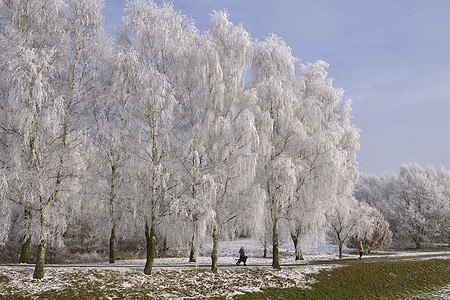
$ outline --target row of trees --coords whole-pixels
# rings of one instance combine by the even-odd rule
[[[261,41],[252,40],[243,27],[233,25],[223,11],[211,14],[211,29],[201,34],[189,19],[168,5],[158,6],[153,1],[135,0],[128,2],[114,43],[104,32],[102,12],[103,1],[83,0],[49,0],[47,1],[0,1],[0,188],[1,214],[0,239],[3,243],[15,235],[22,237],[22,261],[27,261],[32,240],[39,245],[34,278],[43,278],[46,252],[49,244],[62,248],[80,234],[75,228],[86,229],[92,240],[109,240],[110,263],[114,262],[117,237],[144,236],[148,255],[144,273],[151,274],[158,242],[175,247],[189,245],[191,260],[195,260],[200,244],[209,236],[213,243],[211,269],[217,272],[219,240],[246,233],[271,238],[274,268],[280,268],[278,252],[280,225],[288,231],[295,245],[297,258],[301,258],[301,241],[308,236],[318,240],[331,225],[340,246],[353,235],[369,235],[375,233],[374,209],[358,204],[352,195],[357,176],[356,157],[359,134],[350,121],[351,102],[342,100],[343,90],[334,88],[322,61],[298,67],[289,47],[279,37],[272,35]],[[354,212],[368,211],[363,217],[354,218]]]
[[[396,246],[421,248],[428,245],[437,244],[445,244],[450,245],[450,172],[443,168],[437,169],[431,166],[425,167],[412,163],[402,165],[398,175],[384,175],[380,176],[370,175],[361,175],[356,187],[355,196],[358,200],[363,201],[378,209],[389,223],[393,236],[393,241]]]

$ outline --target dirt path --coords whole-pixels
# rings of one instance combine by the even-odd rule
[[[356,254],[354,258],[346,258],[339,260],[340,259],[326,260],[318,260],[307,263],[311,265],[334,264],[347,264],[361,262],[369,262],[388,261],[392,261],[413,260],[422,259],[441,258],[450,259],[450,252],[444,252],[440,253],[425,254],[409,255],[401,255],[399,256],[395,255],[379,256],[375,256],[363,257],[361,261]],[[284,264],[288,266],[296,264],[294,264]]]
[[[436,253],[411,255],[393,255],[367,256],[360,260],[356,254],[354,258],[349,258],[326,260],[318,260],[290,262],[285,262],[281,263],[281,267],[299,267],[311,265],[344,265],[354,263],[366,263],[382,261],[396,261],[409,260],[426,259],[439,258],[450,259],[450,251],[440,253]],[[144,263],[140,264],[91,264],[84,263],[80,264],[46,264],[46,267],[51,268],[89,268],[112,269],[117,268],[140,269],[144,267]],[[210,269],[210,264],[202,263],[197,264],[193,263],[178,263],[174,264],[155,264],[154,269],[174,269],[178,268],[183,269]],[[247,266],[238,266],[242,268],[261,267],[271,267],[271,263],[258,263],[252,264],[250,259]],[[34,268],[35,264],[0,264],[0,266],[11,267],[18,267],[22,268],[27,267]],[[237,267],[236,265],[227,263],[229,264],[218,264],[219,268]]]

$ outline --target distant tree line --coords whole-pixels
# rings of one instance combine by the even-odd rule
[[[399,174],[378,176],[372,175],[361,175],[355,189],[355,196],[359,201],[363,201],[378,209],[388,223],[393,235],[393,246],[405,248],[410,247],[419,249],[437,244],[445,244],[450,246],[450,172],[444,168],[437,169],[431,166],[423,167],[413,163],[401,165]]]

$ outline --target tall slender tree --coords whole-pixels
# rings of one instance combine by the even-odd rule
[[[196,30],[189,20],[174,10],[171,5],[165,4],[160,8],[154,1],[137,0],[128,2],[127,7],[124,11],[124,25],[120,38],[122,52],[119,56],[120,65],[118,69],[121,80],[117,82],[126,92],[127,102],[126,106],[131,122],[129,130],[129,134],[134,144],[134,166],[137,186],[144,209],[149,209],[148,218],[145,222],[145,232],[147,247],[147,260],[144,273],[151,274],[157,247],[157,223],[166,215],[178,196],[174,189],[176,182],[172,147],[174,136],[174,131],[179,121],[176,115],[179,97],[178,86],[178,70],[182,70],[186,51],[190,48],[185,44],[190,34],[194,34]]]
[[[211,268],[213,272],[217,272],[218,253],[219,241],[225,227],[229,221],[234,219],[245,208],[257,203],[241,195],[245,189],[252,185],[255,173],[256,149],[258,138],[254,122],[254,117],[248,108],[254,103],[254,97],[252,93],[245,90],[244,76],[250,62],[251,46],[249,35],[241,25],[235,26],[229,21],[226,12],[216,12],[211,15],[212,27],[203,37],[203,41],[206,52],[205,63],[202,76],[203,98],[198,112],[202,117],[200,127],[194,126],[194,132],[200,129],[200,143],[204,147],[200,155],[202,162],[200,168],[208,184],[203,186],[206,190],[206,194],[214,195],[204,204],[212,217],[210,224],[213,243],[213,249],[211,255]]]
[[[305,133],[300,139],[296,156],[296,164],[300,166],[296,184],[295,195],[291,200],[287,209],[287,216],[290,224],[292,237],[296,251],[296,259],[301,257],[299,241],[301,236],[308,236],[316,241],[323,237],[328,225],[324,214],[335,204],[335,183],[340,174],[347,171],[338,163],[345,160],[347,166],[354,167],[350,170],[355,174],[356,152],[359,147],[359,138],[358,129],[350,123],[350,112],[351,104],[350,100],[343,101],[344,90],[333,87],[332,80],[328,76],[326,69],[328,65],[321,60],[315,63],[310,63],[301,66],[301,72],[298,78],[298,93],[302,100],[301,109],[298,114]]]
[[[38,257],[34,274],[34,278],[42,278],[44,274],[45,255],[49,237],[49,212],[52,205],[58,200],[62,201],[61,192],[64,184],[71,184],[65,180],[72,175],[71,152],[76,144],[80,134],[87,127],[82,123],[86,99],[95,86],[96,71],[101,60],[97,54],[101,51],[104,40],[101,10],[103,2],[76,0],[66,2],[54,0],[44,2],[26,1],[16,2],[10,1],[2,2],[2,15],[5,33],[1,41],[2,61],[7,62],[7,68],[10,72],[2,75],[8,84],[7,109],[9,113],[8,127],[11,131],[9,149],[12,165],[5,166],[16,176],[33,184],[29,197],[40,216],[40,232]],[[52,215],[53,219],[59,215]]]
[[[125,201],[127,192],[124,183],[128,169],[125,167],[130,156],[128,152],[127,145],[129,140],[127,131],[130,120],[128,118],[126,109],[127,101],[127,95],[122,86],[114,83],[122,83],[119,73],[115,65],[116,60],[112,59],[117,55],[118,52],[110,50],[105,70],[102,74],[101,78],[103,87],[102,92],[96,100],[92,109],[93,117],[96,122],[96,126],[92,130],[92,135],[95,147],[100,151],[96,152],[101,162],[94,171],[98,180],[97,188],[101,198],[106,202],[106,206],[109,216],[109,263],[115,263],[115,251],[117,219],[117,204]],[[114,77],[118,74],[119,78]]]
[[[257,92],[257,106],[256,110],[258,131],[260,143],[260,151],[259,155],[260,167],[259,173],[263,174],[261,183],[265,188],[272,224],[273,268],[280,269],[278,249],[278,228],[281,215],[290,200],[294,195],[294,189],[298,171],[293,159],[297,138],[303,135],[303,129],[297,116],[299,101],[294,89],[296,81],[295,66],[296,59],[291,55],[291,49],[278,36],[272,35],[264,41],[258,43],[255,47],[252,65],[252,86]]]

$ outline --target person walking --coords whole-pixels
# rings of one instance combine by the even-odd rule
[[[240,256],[239,259],[236,264],[239,265],[241,261],[242,262],[244,263],[244,266],[246,266],[247,257],[245,253],[244,247],[242,245],[239,251]]]
[[[360,254],[359,259],[361,260],[364,253],[364,249],[363,246],[362,241],[360,241],[358,249],[359,251],[359,256]]]

